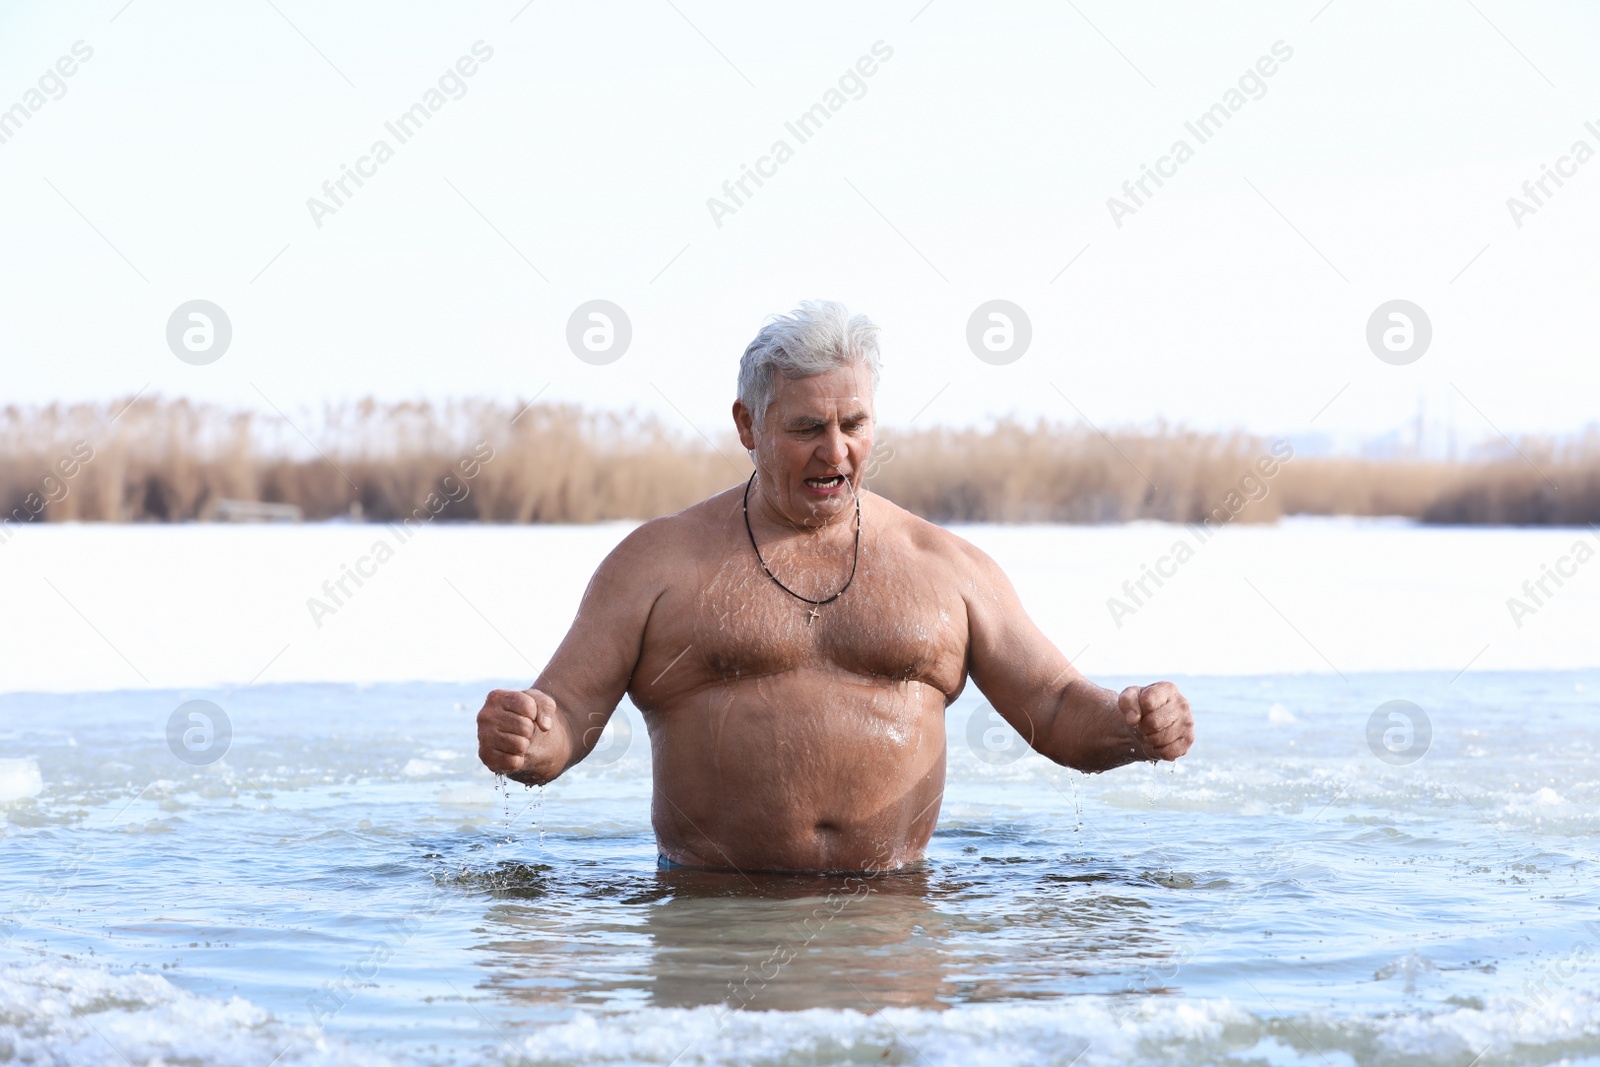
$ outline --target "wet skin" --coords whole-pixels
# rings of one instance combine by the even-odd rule
[[[756,477],[749,489],[748,521],[767,568],[799,597],[817,601],[834,595],[851,578],[858,498],[861,518],[859,561],[844,594],[816,608],[779,587],[762,569],[745,528],[743,484],[634,530],[601,564],[561,645],[531,689],[491,691],[478,717],[480,757],[489,769],[528,784],[547,784],[588,754],[625,691],[642,713],[651,739],[654,771],[652,818],[660,851],[677,864],[748,871],[884,870],[921,859],[936,823],[944,785],[946,709],[971,677],[994,708],[1039,752],[1058,763],[1094,773],[1139,760],[1178,759],[1195,736],[1189,704],[1170,681],[1113,692],[1087,681],[1029,619],[1008,579],[989,557],[960,538],[861,488],[874,428],[870,375],[858,364],[808,378],[780,378],[761,426],[740,402],[733,407],[742,442],[756,453]]]

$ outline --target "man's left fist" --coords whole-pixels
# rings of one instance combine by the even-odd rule
[[[1120,692],[1118,706],[1128,724],[1137,730],[1150,759],[1175,760],[1187,753],[1194,740],[1194,722],[1188,701],[1172,682],[1160,682],[1147,686],[1130,686]]]

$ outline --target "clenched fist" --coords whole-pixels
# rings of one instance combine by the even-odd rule
[[[563,732],[557,730],[559,718],[556,703],[550,696],[535,689],[524,691],[495,690],[490,692],[477,717],[480,761],[493,772],[540,784],[559,773],[564,762],[554,751]]]
[[[1128,724],[1136,729],[1150,758],[1172,761],[1186,754],[1194,741],[1194,722],[1189,703],[1172,682],[1160,682],[1147,686],[1130,686],[1120,692],[1118,706]]]

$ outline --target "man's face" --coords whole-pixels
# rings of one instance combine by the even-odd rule
[[[861,490],[861,475],[873,445],[874,413],[870,371],[859,361],[823,374],[795,380],[778,375],[763,426],[756,427],[743,403],[735,402],[734,413],[744,447],[756,451],[757,487],[768,505],[789,522],[813,526],[830,522],[854,510],[854,495]]]

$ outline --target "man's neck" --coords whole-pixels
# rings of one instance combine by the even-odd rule
[[[853,538],[856,509],[854,501],[845,509],[829,517],[814,515],[797,518],[787,515],[760,490],[759,475],[749,510],[755,535],[772,540],[787,540],[800,534],[829,541],[837,539],[846,540]]]

